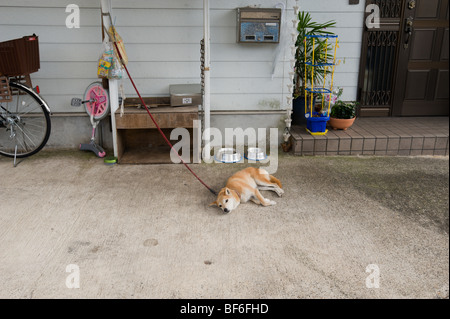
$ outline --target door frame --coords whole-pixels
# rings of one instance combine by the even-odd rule
[[[377,106],[360,106],[358,110],[358,116],[368,117],[383,116],[392,116],[393,104],[395,89],[397,71],[398,67],[399,47],[401,44],[401,35],[403,31],[402,23],[403,19],[405,5],[407,0],[401,0],[399,18],[387,17],[380,18],[380,27],[373,30],[369,30],[365,23],[367,18],[372,13],[366,12],[364,16],[364,21],[360,60],[360,67],[359,72],[357,100],[361,103],[363,98],[363,88],[365,84],[365,74],[368,61],[367,60],[369,37],[369,32],[385,31],[398,32],[397,39],[395,45],[396,51],[393,58],[392,69],[391,96],[390,101],[388,104]],[[371,0],[365,0],[365,6],[372,4],[377,1]]]

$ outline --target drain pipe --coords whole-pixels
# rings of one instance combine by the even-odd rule
[[[204,95],[203,99],[204,121],[204,132],[209,132],[205,136],[205,144],[209,144],[210,134],[209,135],[210,123],[210,28],[209,5],[209,0],[203,0],[203,27],[204,49]],[[210,156],[209,152],[205,152],[205,156],[208,161]]]

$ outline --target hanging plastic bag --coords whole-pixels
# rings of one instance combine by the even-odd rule
[[[98,67],[97,74],[99,78],[108,78],[110,70],[113,64],[114,57],[114,53],[111,42],[105,42],[107,41],[103,42],[103,51],[98,61]]]
[[[122,61],[119,62],[122,62],[126,66],[128,62],[128,58],[125,49],[123,41],[121,37],[113,26],[111,26],[108,31],[108,34],[111,41],[116,42],[120,55],[118,53],[116,48],[114,44],[113,45],[116,56],[118,58],[122,57]]]
[[[124,71],[122,66],[119,60],[116,56],[114,56],[111,68],[109,70],[108,79],[122,79]]]

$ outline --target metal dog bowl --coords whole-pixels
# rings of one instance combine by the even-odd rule
[[[241,161],[242,157],[240,153],[236,152],[236,150],[232,148],[222,148],[220,149],[219,149],[217,154],[214,156],[215,160],[224,163],[235,163]]]
[[[249,160],[259,161],[264,160],[268,157],[267,156],[264,151],[260,148],[256,148],[250,147],[252,148],[248,148],[246,158]]]

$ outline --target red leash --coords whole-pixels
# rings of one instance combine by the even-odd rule
[[[148,114],[157,128],[159,132],[162,136],[166,142],[177,155],[186,168],[196,177],[198,181],[204,185],[212,194],[217,195],[217,193],[203,181],[200,178],[187,164],[182,158],[178,152],[176,151],[171,143],[167,138],[150,112],[139,92],[126,66],[123,62],[123,59],[119,49],[116,42],[114,40],[113,42],[114,44],[117,52],[119,56],[121,63],[124,67],[129,78],[135,90],[138,95],[141,102],[144,106]]]

